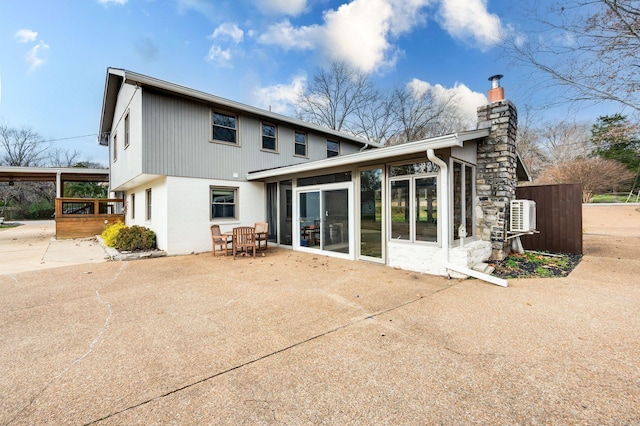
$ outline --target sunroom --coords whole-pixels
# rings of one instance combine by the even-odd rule
[[[488,129],[469,131],[327,159],[305,164],[252,172],[246,177],[250,181],[264,181],[266,190],[266,215],[272,242],[297,250],[356,260],[367,260],[405,269],[438,275],[446,275],[448,261],[461,262],[466,267],[477,259],[466,259],[470,256],[488,258],[491,253],[491,244],[476,237],[475,214],[475,202],[477,143],[490,134]],[[449,252],[455,248],[458,253],[462,245],[464,254]]]

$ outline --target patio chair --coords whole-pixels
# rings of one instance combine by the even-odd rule
[[[252,250],[254,259],[256,255],[256,235],[254,227],[241,226],[239,227],[233,228],[232,247],[234,259],[235,260],[238,253],[241,252],[248,254],[250,249]]]
[[[262,249],[262,241],[265,241],[264,250],[267,250],[268,246],[268,230],[269,224],[265,222],[255,222],[256,243],[258,250]]]
[[[211,228],[212,248],[212,252],[214,257],[216,253],[216,247],[220,245],[220,250],[224,249],[225,257],[228,253],[228,249],[229,237],[230,236],[222,234],[219,225],[211,225],[210,230]]]

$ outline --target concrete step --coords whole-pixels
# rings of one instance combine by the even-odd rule
[[[474,265],[473,265],[472,269],[479,272],[487,274],[491,274],[495,269],[496,268],[492,266],[481,262]]]

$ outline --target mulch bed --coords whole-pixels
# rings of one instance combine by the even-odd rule
[[[582,255],[566,254],[554,254],[528,251],[523,254],[512,253],[505,260],[491,264],[496,268],[492,275],[507,279],[541,277],[539,278],[561,277],[565,277],[577,266],[581,259]]]

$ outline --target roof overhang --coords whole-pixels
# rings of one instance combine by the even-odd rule
[[[29,167],[0,166],[0,182],[56,182],[58,175],[62,181],[71,182],[109,182],[109,169],[70,168]]]
[[[105,86],[100,127],[100,135],[107,135],[111,130],[119,90],[124,83],[150,88],[201,102],[218,105],[218,106],[279,123],[285,123],[297,128],[313,131],[365,146],[380,148],[382,145],[339,131],[311,124],[295,118],[289,117],[259,108],[233,101],[217,96],[176,84],[126,70],[114,68],[108,68]],[[100,138],[100,143],[108,146],[108,138]]]
[[[489,136],[489,128],[462,132],[386,147],[364,151],[357,153],[289,166],[266,170],[251,172],[247,174],[248,181],[260,180],[318,170],[378,161],[389,161],[395,158],[415,154],[426,153],[427,149],[438,149],[449,148],[457,146],[462,147],[465,142]]]

